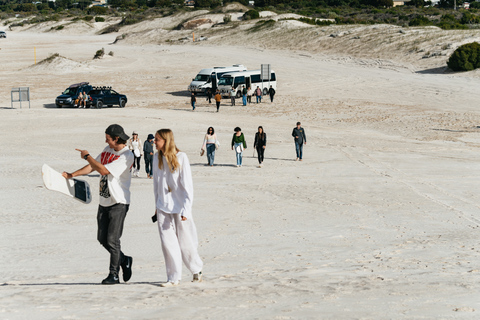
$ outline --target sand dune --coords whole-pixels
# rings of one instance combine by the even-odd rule
[[[256,23],[250,20],[235,28],[227,26],[208,31],[209,40],[197,43],[165,42],[187,36],[191,31],[165,30],[174,23],[173,17],[123,28],[118,34],[97,35],[96,28],[75,34],[75,28],[57,32],[19,28],[0,41],[4,69],[0,74],[0,124],[2,128],[2,154],[0,158],[0,240],[0,319],[153,319],[164,318],[187,319],[478,319],[479,309],[478,229],[480,222],[477,180],[480,114],[477,107],[480,100],[478,73],[443,73],[437,69],[443,67],[446,55],[422,60],[420,52],[405,55],[416,40],[420,49],[439,43],[461,43],[472,31],[441,31],[436,29],[383,26],[316,27],[299,25],[297,21],[279,21],[273,27],[251,35],[248,30]],[[173,128],[178,145],[191,159],[195,188],[194,215],[199,232],[200,253],[205,262],[205,282],[193,285],[186,269],[180,286],[168,291],[158,285],[166,279],[157,227],[149,221],[154,209],[152,183],[143,175],[132,180],[132,202],[122,239],[122,249],[134,258],[134,272],[130,283],[106,287],[98,284],[107,274],[108,255],[97,242],[95,220],[97,197],[88,206],[43,188],[40,169],[44,162],[59,170],[74,170],[85,164],[74,148],[84,148],[96,155],[104,146],[104,129],[111,123],[121,123],[129,133],[136,129],[142,138],[160,128]],[[278,76],[276,101],[234,107],[223,101],[219,114],[200,96],[197,111],[191,112],[186,87],[200,68],[239,63],[256,70],[263,63],[270,63]],[[98,110],[54,107],[54,100],[69,84],[87,80],[94,85],[109,85],[128,96],[128,107]],[[199,152],[207,126],[214,126],[221,142],[213,168],[207,167]],[[241,126],[248,142],[243,168],[234,167],[235,155],[229,148],[234,126]],[[291,133],[296,121],[302,121],[308,135],[304,162],[296,162]],[[261,124],[268,135],[265,166],[259,170],[252,148],[254,133]],[[10,87],[30,86],[33,107],[9,109]],[[57,51],[63,58],[56,63],[32,66],[35,46],[38,62]],[[115,53],[113,57],[92,61],[93,54],[102,47]],[[85,177],[97,194],[98,175]],[[111,45],[121,32],[129,36]],[[341,36],[329,37],[333,33],[346,32]]]

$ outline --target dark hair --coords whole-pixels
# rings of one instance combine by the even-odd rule
[[[258,129],[262,129],[262,133],[260,134],[257,130],[257,135],[258,133],[259,137],[260,135],[263,140],[265,136],[265,132],[262,126],[259,126]]]
[[[122,139],[119,137],[118,136],[117,144],[126,144],[127,142],[127,141]]]
[[[299,122],[297,122],[297,125],[301,125],[301,123]]]
[[[241,128],[239,127],[235,127],[234,131],[236,132],[240,132],[241,130]]]
[[[212,131],[212,136],[215,132],[215,131],[213,127],[209,127],[207,130],[207,134],[209,134],[210,128]]]

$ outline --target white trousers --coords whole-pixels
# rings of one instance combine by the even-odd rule
[[[182,260],[190,271],[194,274],[202,271],[203,263],[198,254],[198,240],[196,228],[192,217],[182,222],[180,214],[169,214],[158,210],[157,215],[159,232],[166,266],[167,276],[167,281],[170,282],[180,281],[182,274]]]

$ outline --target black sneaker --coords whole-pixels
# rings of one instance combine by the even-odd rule
[[[119,284],[120,282],[118,276],[119,275],[109,274],[108,277],[103,280],[102,283],[103,284],[109,285],[110,284]]]
[[[132,275],[132,270],[133,258],[129,256],[125,256],[124,262],[121,265],[122,270],[123,274],[123,278],[124,282],[125,282],[129,281]]]

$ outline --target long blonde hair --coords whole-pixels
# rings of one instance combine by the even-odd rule
[[[177,154],[180,150],[175,145],[173,132],[169,129],[161,129],[156,132],[160,137],[161,139],[165,140],[164,148],[165,152],[159,150],[158,153],[159,165],[159,169],[163,169],[163,161],[162,157],[165,156],[169,168],[172,173],[176,171],[180,166],[177,158]]]

